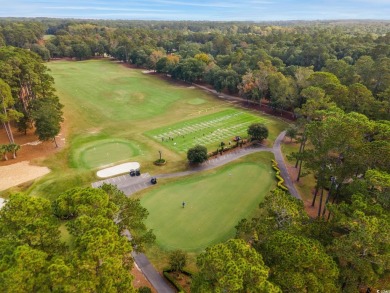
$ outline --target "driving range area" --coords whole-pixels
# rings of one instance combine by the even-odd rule
[[[248,126],[253,123],[259,123],[268,124],[269,121],[265,118],[260,117],[238,109],[231,108],[226,110],[170,125],[166,126],[146,132],[145,134],[167,147],[177,152],[185,152],[190,148],[196,145],[203,145],[210,149],[215,150],[223,141],[227,144],[237,136],[246,137]]]

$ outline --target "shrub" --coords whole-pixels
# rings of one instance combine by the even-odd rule
[[[167,269],[163,271],[163,274],[166,279],[180,292],[186,292],[182,286],[180,284],[176,283],[175,279],[168,273],[172,273],[174,271],[171,269]],[[182,273],[190,277],[192,277],[192,273],[186,270],[181,270],[181,274]]]
[[[141,287],[140,287],[137,289],[138,293],[152,293],[152,291],[149,287],[143,286]]]
[[[187,158],[190,163],[202,163],[208,159],[207,152],[207,148],[204,146],[198,145],[188,150],[187,154]]]
[[[166,160],[164,159],[157,159],[155,162],[154,160],[154,164],[157,165],[165,165],[166,164]]]
[[[187,262],[187,255],[184,251],[180,250],[174,250],[176,251],[172,251],[169,256],[169,263],[172,269],[177,272],[182,271],[185,266]]]
[[[255,124],[251,124],[248,128],[247,133],[251,136],[252,140],[259,140],[260,142],[267,138],[269,133],[268,134],[268,129],[264,124],[260,123],[253,123]]]
[[[289,137],[290,137],[290,141],[292,141],[292,139],[295,139],[298,133],[298,128],[295,126],[290,126],[286,131],[286,136]]]
[[[280,175],[280,170],[276,161],[275,160],[271,160],[272,162],[272,166],[273,168],[276,172],[275,176],[278,180],[277,186],[281,189],[285,191],[288,191],[288,189],[284,184],[284,180]]]

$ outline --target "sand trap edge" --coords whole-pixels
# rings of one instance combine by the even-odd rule
[[[125,173],[127,173],[132,169],[134,169],[135,170],[140,168],[140,164],[137,162],[129,162],[127,163],[126,163],[114,166],[97,171],[96,175],[100,178],[106,178]]]

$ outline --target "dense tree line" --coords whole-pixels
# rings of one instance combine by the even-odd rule
[[[198,273],[194,276],[192,287],[193,292],[215,291],[220,292],[318,292],[355,292],[369,288],[382,289],[390,275],[390,203],[389,199],[390,183],[390,123],[386,120],[371,120],[364,115],[356,112],[345,112],[332,102],[323,89],[311,86],[305,91],[307,99],[299,113],[302,117],[290,132],[291,137],[297,137],[301,143],[300,151],[293,155],[297,160],[300,174],[310,172],[315,175],[316,183],[312,206],[319,200],[317,218],[309,218],[304,208],[303,202],[279,189],[272,191],[260,205],[259,217],[249,219],[242,219],[236,227],[236,239],[210,247],[200,254],[197,259]]]
[[[8,46],[0,47],[0,121],[5,129],[10,143],[14,143],[13,133],[11,123],[15,123],[19,131],[26,133],[29,128],[35,127],[35,131],[40,140],[55,140],[55,136],[59,133],[62,119],[62,106],[54,92],[54,80],[48,73],[47,69],[38,55],[30,51],[24,49]]]
[[[143,244],[154,241],[152,232],[147,230],[143,222],[149,213],[140,206],[139,200],[129,199],[113,186],[105,185],[101,189],[83,188],[72,189],[62,194],[52,203],[45,199],[32,197],[22,194],[11,195],[7,203],[0,211],[0,290],[4,292],[136,292],[132,285],[132,276],[130,272],[133,262],[131,254],[133,247],[142,250]],[[131,242],[122,233],[127,230],[131,231]]]
[[[278,292],[277,287],[284,292],[357,292],[360,288],[373,287],[380,278],[387,279],[390,273],[390,243],[389,232],[390,211],[377,201],[386,191],[377,186],[375,192],[362,188],[341,204],[328,206],[333,215],[328,221],[318,219],[314,221],[309,219],[301,202],[278,188],[270,193],[260,205],[260,215],[255,218],[241,220],[237,227],[236,240],[231,240],[224,244],[219,244],[209,248],[198,257],[197,262],[199,272],[194,278],[193,286],[194,292],[202,292],[206,288],[215,288],[220,291],[239,292]],[[358,185],[370,185],[370,179],[363,179]],[[256,285],[260,287],[250,287]]]
[[[232,22],[221,23],[203,22],[105,21],[101,20],[89,21],[45,19],[29,20],[11,20],[3,19],[0,23],[0,44],[12,45],[27,48],[38,54],[45,60],[52,58],[68,57],[80,60],[98,56],[111,56],[122,61],[168,74],[175,78],[190,82],[204,81],[210,84],[218,91],[226,91],[260,103],[266,99],[273,109],[294,111],[305,103],[308,94],[306,88],[312,86],[323,88],[327,96],[345,111],[356,111],[375,119],[390,119],[390,44],[390,26],[388,22],[276,22],[266,23]],[[44,30],[52,36],[43,41]],[[311,75],[320,72],[320,74],[308,80]]]
[[[300,180],[301,175],[311,173],[315,175],[316,185],[312,202],[312,206],[319,201],[318,217],[324,217],[326,213],[326,204],[330,202],[350,201],[351,188],[361,182],[361,178],[367,178],[373,171],[380,180],[376,181],[377,186],[372,191],[376,188],[383,190],[387,195],[386,179],[390,171],[390,125],[389,120],[371,120],[365,115],[355,112],[346,112],[336,106],[335,102],[326,94],[324,89],[314,86],[310,86],[303,91],[307,98],[306,102],[298,112],[302,118],[298,120],[297,125],[294,130],[300,144],[299,150],[291,155],[297,160],[295,165],[298,169],[298,175],[296,180]],[[386,195],[375,200],[385,208],[390,207]],[[309,80],[317,74],[324,75],[320,78],[329,78],[327,73],[315,73]]]
[[[299,168],[315,174],[316,188],[313,198],[313,207],[316,200],[320,202],[316,219],[309,218],[304,209],[303,202],[279,189],[274,190],[260,205],[260,215],[255,218],[241,220],[237,226],[236,238],[243,240],[256,251],[258,260],[256,264],[261,265],[265,273],[264,277],[254,276],[259,285],[266,281],[286,292],[356,292],[361,288],[372,287],[382,289],[377,280],[387,280],[390,275],[390,204],[389,200],[390,176],[390,121],[376,121],[356,112],[345,112],[339,108],[324,94],[324,90],[315,87],[309,89],[312,93],[300,112],[303,118],[295,129],[301,142],[301,148],[295,155]],[[228,260],[224,245],[216,245],[208,249],[198,257],[199,274],[195,276],[193,285],[195,292],[201,292],[205,288],[212,286],[222,291],[245,292],[253,280],[240,277],[243,269],[247,269],[243,262],[237,265],[219,261],[221,257]],[[233,251],[229,254],[249,262],[253,257],[248,253],[243,258],[236,243]],[[230,283],[226,282],[224,276],[234,274]],[[254,270],[256,266],[247,264]],[[263,288],[258,292],[267,292]]]

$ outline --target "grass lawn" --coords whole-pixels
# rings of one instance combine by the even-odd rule
[[[165,146],[178,152],[185,152],[190,148],[196,145],[204,145],[210,150],[216,150],[222,141],[227,145],[233,140],[235,136],[246,137],[249,125],[253,123],[261,123],[268,124],[270,120],[233,108],[219,112],[176,123],[146,132],[147,135]]]
[[[69,132],[68,141],[70,147],[67,151],[68,167],[79,169],[94,168],[102,164],[118,163],[127,160],[148,163],[157,159],[160,146],[142,134],[146,131],[183,119],[196,112],[212,108],[216,111],[228,107],[211,96],[190,86],[176,85],[144,73],[140,70],[127,68],[116,62],[105,60],[92,60],[79,62],[59,61],[47,63],[55,80],[57,92],[64,107],[66,126]],[[172,163],[167,167],[167,171],[183,167],[182,162],[183,156],[163,148],[164,158]],[[52,164],[56,165],[58,160],[53,160]],[[99,160],[96,156],[103,156]],[[115,143],[108,144],[109,140]]]
[[[131,158],[142,153],[142,150],[137,146],[128,141],[119,139],[100,139],[89,143],[85,143],[80,147],[75,150],[73,154],[73,160],[74,166],[81,167],[88,169],[92,169],[109,165],[114,162],[127,161]]]
[[[150,213],[146,221],[146,225],[154,230],[157,238],[157,244],[162,248],[167,250],[182,249],[188,251],[199,251],[210,245],[226,240],[234,236],[234,227],[242,218],[246,218],[254,214],[257,209],[259,203],[275,184],[274,174],[269,161],[272,154],[256,154],[212,171],[202,173],[165,184],[143,195],[140,202]],[[183,209],[182,202],[186,203]]]
[[[221,113],[241,113],[239,116],[249,119],[263,119],[242,110],[237,110],[230,104],[215,98],[207,93],[193,87],[164,80],[136,69],[130,69],[117,62],[106,60],[72,61],[56,61],[47,63],[55,80],[55,86],[60,100],[64,105],[64,111],[67,147],[60,152],[44,161],[43,164],[52,169],[50,174],[35,182],[28,190],[29,194],[51,198],[70,188],[77,186],[88,186],[95,178],[95,170],[103,165],[116,164],[128,161],[136,161],[140,163],[143,171],[153,174],[174,172],[187,169],[185,151],[179,152],[168,143],[164,144],[145,133],[162,128],[168,129],[173,125],[183,125],[189,121],[208,121],[214,114]],[[285,127],[285,123],[267,116],[271,140]],[[152,165],[159,155],[158,150],[163,152],[163,157],[168,163],[162,168]],[[231,127],[233,121],[218,128]]]

